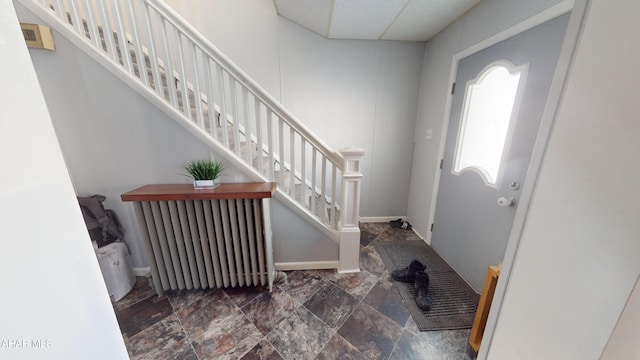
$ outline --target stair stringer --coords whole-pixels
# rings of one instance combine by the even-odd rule
[[[129,73],[121,66],[116,64],[104,53],[96,50],[90,42],[79,36],[72,27],[64,23],[31,0],[17,0],[37,17],[46,23],[98,63],[159,109],[169,117],[193,135],[200,141],[245,175],[254,181],[261,182],[268,182],[268,179],[246,163],[232,151],[221,144],[183,114],[169,104],[154,91],[146,86],[140,83],[139,79]],[[324,224],[282,190],[278,188],[275,194],[277,199],[336,243],[340,244],[340,236],[339,232]]]

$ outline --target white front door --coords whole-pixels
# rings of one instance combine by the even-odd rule
[[[569,15],[564,15],[461,60],[458,67],[439,186],[431,246],[476,290],[481,290],[488,265],[495,265],[502,260],[518,203],[529,162],[546,102],[548,93],[567,25]]]

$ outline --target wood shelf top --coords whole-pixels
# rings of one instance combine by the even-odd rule
[[[218,200],[241,199],[260,199],[273,197],[276,189],[276,182],[267,182],[265,183],[222,183],[214,189],[194,189],[193,184],[149,184],[133,190],[121,195],[122,201],[154,201],[187,200]]]

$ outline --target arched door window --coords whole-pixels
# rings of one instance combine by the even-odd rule
[[[460,175],[466,171],[478,172],[487,186],[499,188],[504,159],[509,147],[511,135],[515,121],[528,66],[525,64],[517,67],[504,59],[493,63],[486,67],[477,77],[466,84],[462,114],[457,141],[452,171],[454,175]]]

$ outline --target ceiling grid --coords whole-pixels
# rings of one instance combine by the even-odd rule
[[[272,0],[278,14],[318,34],[331,39],[354,39],[420,41],[427,41],[476,4],[481,0]]]

